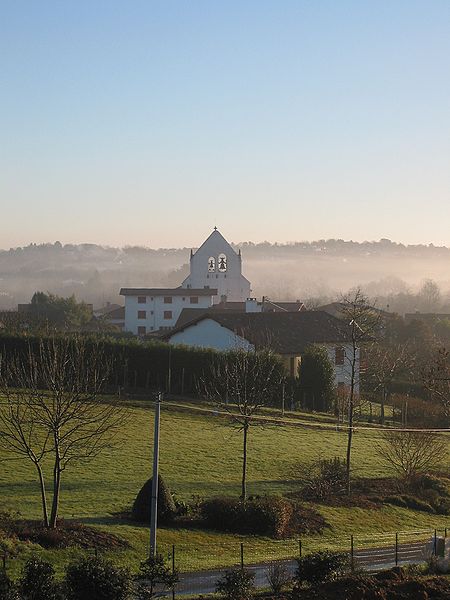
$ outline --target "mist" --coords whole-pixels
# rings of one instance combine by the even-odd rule
[[[450,313],[450,249],[445,247],[425,246],[407,246],[386,240],[360,243],[337,240],[321,240],[314,242],[279,244],[243,242],[233,247],[241,249],[243,260],[243,273],[252,283],[252,294],[258,298],[264,295],[274,300],[302,300],[312,305],[332,301],[350,289],[359,286],[383,308],[389,305],[389,309],[399,313],[432,310]],[[113,248],[93,244],[63,245],[57,242],[0,251],[0,309],[16,309],[18,303],[29,302],[34,292],[39,290],[64,296],[75,295],[77,299],[100,306],[110,302],[124,304],[119,292],[121,287],[177,287],[188,273],[190,248],[156,249],[141,247]],[[424,283],[432,279],[437,295],[423,289]]]

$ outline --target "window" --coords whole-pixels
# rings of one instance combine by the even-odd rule
[[[172,304],[172,297],[170,296],[166,296],[168,297],[164,297],[164,303],[167,304]]]
[[[339,347],[335,348],[335,365],[342,365],[344,364],[345,354],[345,349],[342,347]]]
[[[147,299],[146,296],[138,296],[138,303],[141,304],[145,304]]]
[[[144,310],[139,310],[138,313],[138,319],[146,319],[146,311]]]
[[[144,326],[138,326],[138,335],[145,335],[146,333],[146,327]]]
[[[166,320],[172,319],[172,311],[164,311],[164,319],[168,319]]]
[[[190,303],[193,304],[198,304],[199,298],[198,300],[198,296],[191,296],[190,299]]]

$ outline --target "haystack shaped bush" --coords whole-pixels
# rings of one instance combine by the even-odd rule
[[[175,503],[168,487],[160,475],[158,478],[158,523],[162,524],[166,524],[171,522],[175,516],[176,512],[176,508]],[[136,521],[143,523],[150,523],[151,511],[152,479],[151,477],[144,485],[139,492],[134,502],[132,509],[132,518]]]

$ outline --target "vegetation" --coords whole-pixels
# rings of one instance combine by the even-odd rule
[[[0,355],[0,388],[4,401],[0,406],[0,446],[10,456],[32,463],[39,481],[44,527],[55,528],[57,524],[62,476],[74,463],[90,461],[107,448],[111,447],[115,433],[124,425],[125,413],[115,398],[106,404],[100,395],[109,376],[111,365],[98,347],[88,346],[78,339],[60,338],[41,341],[36,352],[30,345],[26,354],[9,355],[4,352]],[[52,504],[49,512],[45,480],[45,459],[52,462]]]
[[[138,600],[149,600],[155,596],[156,588],[158,585],[158,594],[174,587],[178,580],[178,576],[177,572],[172,570],[165,562],[162,554],[157,554],[153,557],[151,557],[141,563],[138,576],[139,583],[138,588]]]
[[[230,423],[242,433],[242,461],[241,498],[244,502],[247,497],[247,481],[248,439],[251,426],[259,424],[255,418],[264,406],[271,405],[281,394],[281,387],[284,377],[284,368],[279,358],[270,351],[255,352],[247,350],[239,350],[218,355],[212,364],[210,370],[205,374],[200,387],[202,394],[210,401],[215,402],[230,414]]]
[[[308,409],[324,412],[329,412],[332,408],[335,395],[334,369],[329,359],[328,354],[325,348],[318,346],[313,346],[306,349],[301,361],[299,368],[298,386],[303,399],[302,406]]]
[[[297,515],[298,509],[291,501],[281,497],[271,497],[253,498],[243,501],[228,497],[214,498],[204,501],[201,507],[201,515],[207,527],[221,531],[227,531],[235,533],[257,534],[279,539],[287,537],[299,532],[299,522],[301,518]],[[308,530],[308,519],[304,518],[301,524],[304,532]],[[320,520],[316,520],[311,528],[315,530]],[[324,522],[318,526],[318,530],[322,530]]]
[[[148,551],[148,529],[124,518],[123,511],[129,508],[151,470],[151,433],[153,429],[153,403],[136,401],[127,409],[128,417],[118,436],[119,444],[97,457],[94,463],[77,463],[67,472],[64,480],[65,492],[61,497],[60,514],[70,520],[76,518],[102,534],[127,540],[124,546],[106,536],[102,551],[118,565],[134,565],[135,570]],[[161,431],[161,471],[178,499],[190,503],[193,495],[206,499],[221,493],[238,496],[240,489],[239,464],[240,435],[229,427],[226,418],[213,413],[203,414],[194,408],[173,406],[165,401],[162,408]],[[340,431],[323,415],[315,415],[314,420],[305,420],[306,415],[297,415],[296,419],[274,427],[267,423],[264,428],[255,428],[251,440],[253,458],[248,475],[249,494],[255,495],[296,493],[299,488],[299,459],[306,466],[317,461],[318,451],[324,458],[345,457],[346,431]],[[193,528],[181,525],[175,528],[163,526],[158,531],[158,549],[166,554],[176,544],[176,563],[180,570],[188,570],[233,565],[239,558],[239,542],[245,542],[246,561],[256,562],[274,558],[292,557],[298,550],[297,536],[292,540],[278,541],[263,537]],[[330,526],[319,535],[302,534],[305,551],[327,548],[348,549],[350,532],[359,540],[365,535],[364,544],[370,545],[372,533],[448,527],[448,517],[381,503],[375,511],[373,507],[338,505],[316,505],[317,509]],[[40,517],[40,498],[31,463],[2,460],[0,490],[4,509],[21,512],[21,519],[35,519]],[[37,538],[26,544],[18,536],[3,538],[0,533],[0,546],[8,551],[8,572],[18,578],[23,563],[32,552],[51,562],[60,577],[68,561],[81,557],[99,541],[92,538],[92,545],[73,546],[67,544],[46,550]],[[376,429],[355,430],[354,441],[355,454],[353,466],[355,475],[378,478],[385,474],[384,462],[372,449],[384,439]],[[441,463],[448,466],[450,459],[449,444]],[[7,456],[0,449],[0,460]],[[390,483],[388,495],[393,493]]]
[[[29,309],[30,315],[35,318],[36,322],[44,323],[48,326],[58,328],[70,328],[79,327],[89,322],[92,317],[92,311],[85,302],[77,302],[75,295],[68,297],[62,297],[54,294],[41,292],[37,292],[33,295]]]
[[[218,581],[216,587],[216,592],[222,595],[227,600],[248,600],[253,597],[255,574],[247,569],[233,569],[226,572],[223,578]]]
[[[421,474],[424,474],[436,468],[441,463],[441,457],[445,455],[447,444],[443,436],[429,431],[398,430],[396,431],[388,431],[383,434],[383,443],[378,446],[378,452],[388,466],[407,481],[411,481],[415,477]]]
[[[174,500],[170,491],[167,485],[160,475],[158,478],[158,504],[157,508],[158,524],[167,524],[173,521],[176,513],[176,508]],[[151,515],[152,477],[144,485],[139,492],[133,504],[131,514],[132,518],[136,521],[142,523],[150,523]]]
[[[130,576],[127,570],[118,568],[111,563],[102,558],[94,557],[88,557],[69,565],[67,569],[64,583],[67,597],[67,600],[128,600],[131,585],[131,581]]]
[[[311,586],[328,581],[332,581],[341,577],[350,570],[349,557],[347,553],[342,553],[325,551],[312,553],[298,559],[298,566],[295,577],[296,584],[299,586],[306,584]]]

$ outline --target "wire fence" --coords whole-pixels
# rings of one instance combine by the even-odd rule
[[[243,542],[230,546],[213,546],[209,548],[209,555],[205,557],[205,548],[187,545],[177,545],[160,549],[169,563],[179,574],[179,581],[173,592],[174,595],[203,595],[215,592],[217,582],[230,568],[244,568],[254,573],[256,587],[262,589],[269,587],[268,577],[270,569],[276,564],[283,565],[286,574],[293,577],[298,567],[298,559],[318,550],[317,546],[300,539],[272,544],[265,548],[250,542]],[[348,554],[351,570],[376,571],[408,564],[424,563],[433,556],[443,555],[448,529],[423,529],[364,535],[358,534],[330,540],[330,547],[323,543],[320,549],[338,550]]]
[[[180,544],[170,546],[161,544],[157,551],[162,554],[170,568],[179,573],[179,579],[174,589],[166,593],[173,596],[197,596],[215,593],[217,583],[230,568],[244,568],[254,573],[256,588],[263,589],[269,587],[268,574],[274,565],[282,565],[287,576],[293,577],[298,567],[298,559],[318,550],[329,550],[340,551],[348,554],[351,570],[377,571],[407,564],[425,563],[433,556],[442,556],[450,551],[450,527],[445,529],[432,529],[408,530],[385,533],[356,534],[319,541],[310,538],[263,543],[252,541],[210,545]],[[0,566],[7,570],[14,558],[2,554],[0,562]],[[90,554],[98,555],[96,550],[91,550]]]

